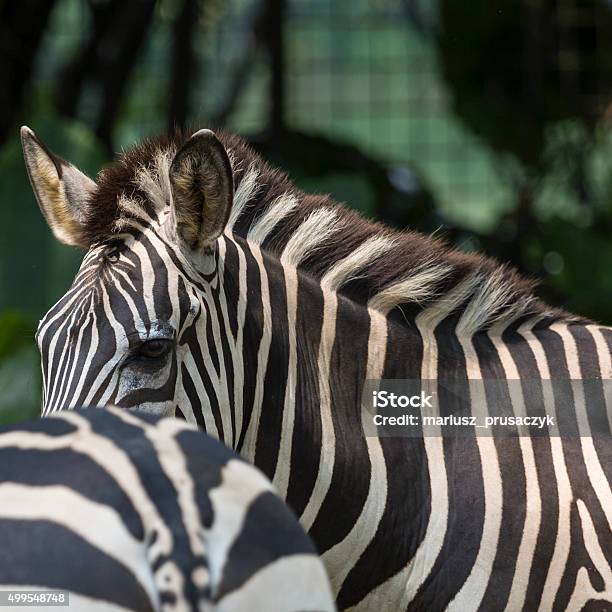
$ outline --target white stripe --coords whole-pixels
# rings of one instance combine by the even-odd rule
[[[153,272],[153,267],[149,258],[145,247],[143,243],[139,241],[135,241],[131,246],[131,252],[139,258],[140,262],[140,269],[144,271],[141,275],[143,287],[142,288],[142,298],[146,308],[149,319],[154,322],[157,319],[155,309],[155,304],[153,299],[154,293],[153,289],[154,285],[155,276]],[[147,235],[150,239],[150,230]],[[147,274],[147,266],[150,271]]]
[[[311,255],[320,247],[329,243],[333,236],[334,232],[338,229],[341,222],[338,218],[338,212],[328,208],[319,208],[310,214],[294,232],[286,245],[280,258],[281,264],[297,267],[306,258]]]
[[[325,572],[319,560],[313,555],[300,554],[280,558],[267,565],[248,579],[238,590],[232,591],[221,599],[214,608],[214,612],[239,612],[261,610],[267,612],[291,612],[299,610],[330,612],[336,610],[327,582]]]
[[[380,442],[377,437],[365,437],[370,467],[370,479],[367,496],[358,518],[346,537],[322,555],[323,560],[328,570],[332,584],[333,593],[338,594],[347,575],[376,534],[376,530],[384,511],[387,495],[387,472]],[[347,282],[356,277],[363,268],[380,257],[395,245],[393,241],[383,236],[374,236],[366,241],[354,252],[331,267],[322,279],[321,286],[328,291],[337,291]],[[370,326],[367,352],[366,380],[382,379],[387,341],[387,321],[384,315],[369,308]],[[365,416],[362,412],[362,429],[366,431]]]
[[[288,194],[284,194],[274,200],[255,222],[251,226],[247,234],[247,240],[256,245],[261,245],[276,226],[281,221],[297,207],[298,203],[297,199],[292,195]]]
[[[208,553],[210,575],[213,584],[219,584],[225,568],[232,545],[243,529],[245,518],[253,501],[262,493],[274,491],[272,486],[265,476],[247,463],[237,459],[232,459],[221,469],[221,481],[218,487],[210,489],[209,494],[213,512],[214,521],[210,529],[204,529],[205,543]]]
[[[435,297],[436,286],[452,271],[452,267],[446,264],[434,264],[422,266],[416,269],[406,278],[383,289],[369,301],[370,308],[386,313],[402,303],[420,303]]]
[[[376,235],[369,238],[365,241],[352,253],[336,263],[328,269],[321,281],[321,286],[331,291],[337,291],[346,283],[359,277],[366,268],[388,252],[395,244],[395,240],[383,235]]]
[[[207,434],[220,440],[221,432],[217,428],[209,398],[202,379],[204,373],[210,381],[215,396],[219,397],[219,381],[209,352],[205,350],[201,351],[203,360],[201,364],[204,368],[205,372],[201,372],[199,368],[199,364],[196,364],[191,351],[186,350],[183,358],[182,363],[186,368],[193,382],[198,397],[201,403],[201,413],[204,419],[205,429]],[[181,393],[179,406],[182,410],[183,403],[186,405],[192,405],[186,393]]]
[[[236,432],[236,438],[235,447],[242,432],[244,415],[243,396],[245,379],[244,376],[244,360],[245,350],[243,345],[244,341],[244,330],[248,297],[247,278],[247,267],[245,254],[240,245],[236,245],[238,253],[238,276],[239,286],[238,301],[236,305],[237,328],[236,339],[234,344],[232,353],[234,373],[234,397]]]
[[[532,440],[525,435],[518,438],[520,447],[525,476],[525,517],[522,529],[522,534],[509,596],[505,608],[506,612],[512,612],[523,608],[541,522],[542,505]],[[514,414],[521,415],[526,415],[524,399],[521,386],[518,382],[520,377],[514,357],[502,339],[503,328],[489,330],[489,335],[495,347],[504,371],[504,376],[508,381],[508,389]],[[528,331],[540,319],[536,318],[523,324],[518,330],[519,335],[522,331]],[[523,496],[522,491],[516,494]],[[537,377],[535,371],[533,377]]]
[[[588,325],[584,327],[592,334],[596,346],[599,360],[601,377],[604,380],[612,378],[612,357],[603,333],[603,329],[600,326]],[[612,331],[607,327],[608,332]]]
[[[288,345],[287,377],[285,381],[285,392],[282,419],[280,443],[275,472],[272,481],[282,498],[286,498],[291,468],[291,454],[294,429],[297,375],[297,356],[296,325],[297,303],[298,281],[296,268],[290,266],[283,267],[287,301],[287,323]]]
[[[235,193],[229,219],[227,226],[228,231],[232,229],[239,218],[248,202],[251,200],[257,188],[257,179],[259,175],[259,171],[252,165],[244,175]]]

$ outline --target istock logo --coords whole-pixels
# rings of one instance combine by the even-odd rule
[[[602,419],[592,419],[576,408],[575,398],[581,398],[582,406],[591,404],[601,406],[604,397],[606,408],[612,407],[612,380],[585,380],[472,379],[467,386],[464,379],[371,379],[365,381],[361,399],[362,423],[366,437],[496,437],[575,437],[580,435],[583,427],[589,428],[591,436],[596,429],[599,436],[610,436],[609,420],[605,418],[605,410],[600,411]],[[519,407],[510,400],[515,397],[522,398]]]
[[[416,395],[404,395],[382,390],[377,391],[373,391],[373,407],[378,408],[384,408],[388,407],[397,408],[405,408],[409,407],[418,408],[432,408],[433,406],[431,402],[433,398],[432,395],[428,395],[423,391]]]

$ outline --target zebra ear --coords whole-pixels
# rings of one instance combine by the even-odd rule
[[[228,221],[233,199],[233,174],[229,158],[225,149],[211,130],[203,129],[193,134],[175,155],[170,168],[170,173],[176,234],[192,249],[201,249],[213,243],[223,232]]]
[[[24,126],[21,129],[21,141],[29,179],[40,208],[55,237],[62,243],[83,248],[89,247],[85,238],[84,225],[84,214],[87,200],[96,189],[96,183],[71,164],[51,153],[28,127]]]

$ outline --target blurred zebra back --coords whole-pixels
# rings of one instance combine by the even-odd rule
[[[279,499],[265,476],[218,442],[184,422],[175,419],[154,417],[111,407],[62,412],[50,418],[17,424],[0,430],[0,590],[59,589],[68,591],[71,610],[225,610],[334,610],[328,579],[313,545],[285,504]]]

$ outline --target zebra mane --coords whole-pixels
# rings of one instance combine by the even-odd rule
[[[410,231],[395,231],[379,223],[370,221],[325,195],[306,194],[294,185],[285,173],[270,166],[241,139],[233,135],[218,133],[218,137],[228,151],[234,172],[235,196],[228,227],[235,237],[244,239],[279,257],[281,261],[306,271],[325,288],[336,291],[385,314],[395,311],[400,318],[436,305],[449,313],[458,312],[457,332],[468,334],[527,316],[538,315],[550,321],[570,317],[565,312],[548,306],[534,296],[534,280],[524,278],[511,268],[482,255],[466,254],[450,247],[442,241]],[[102,170],[98,178],[98,189],[90,203],[87,224],[91,243],[107,240],[127,225],[132,217],[150,218],[172,201],[168,170],[174,154],[189,134],[177,134],[145,141],[123,153],[117,160]]]

